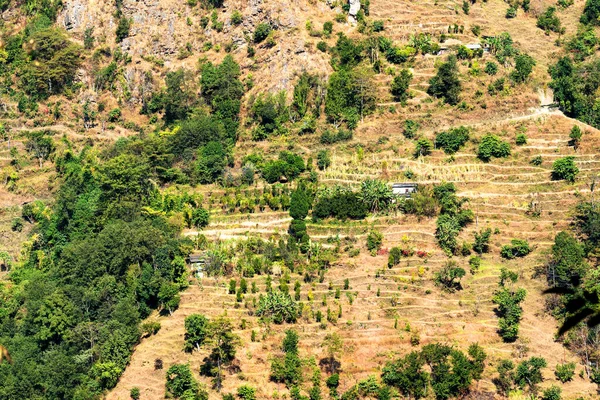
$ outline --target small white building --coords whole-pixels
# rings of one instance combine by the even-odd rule
[[[392,186],[392,190],[394,195],[407,198],[410,198],[412,194],[416,192],[417,188],[417,184],[415,183],[394,183]]]

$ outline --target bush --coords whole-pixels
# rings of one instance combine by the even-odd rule
[[[480,255],[489,251],[489,242],[492,232],[490,228],[483,229],[478,233],[476,232],[474,233],[475,241],[473,245],[473,250]]]
[[[371,230],[368,235],[366,245],[367,243],[367,248],[369,251],[374,252],[378,251],[381,247],[383,240],[383,234],[380,232],[373,230]]]
[[[330,152],[327,150],[320,150],[317,154],[317,166],[320,170],[324,170],[328,168],[331,164],[331,159]]]
[[[574,182],[579,170],[575,164],[574,157],[570,156],[556,160],[553,164],[552,179],[557,180],[566,180],[570,182]]]
[[[507,19],[511,19],[516,17],[517,15],[517,8],[514,6],[510,6],[507,10],[505,16]]]
[[[485,73],[491,76],[496,75],[498,71],[498,65],[494,62],[490,61],[486,63],[484,70]]]
[[[513,259],[517,257],[522,257],[526,256],[531,252],[531,248],[526,240],[516,239],[512,239],[510,245],[506,245],[502,247],[500,253],[502,258],[509,259]]]
[[[322,52],[326,52],[327,50],[327,43],[323,41],[319,41],[316,46],[318,50]]]
[[[471,274],[475,274],[479,269],[481,265],[481,258],[478,256],[472,256],[471,258],[470,256],[469,262],[470,270]]]
[[[510,156],[510,145],[506,142],[500,140],[497,136],[489,134],[484,136],[481,140],[478,150],[478,157],[483,161],[487,162],[493,157],[502,158]]]
[[[573,377],[575,373],[576,364],[574,363],[566,363],[564,364],[559,364],[556,366],[555,375],[557,379],[563,383],[570,381]]]
[[[433,145],[431,141],[425,138],[422,138],[417,141],[414,153],[413,154],[414,157],[417,158],[421,156],[426,156],[430,154],[433,148]]]
[[[336,132],[334,132],[328,129],[323,132],[320,138],[320,142],[323,144],[333,144],[338,142],[351,140],[353,138],[353,134],[351,131],[339,128]]]
[[[403,135],[408,139],[413,139],[415,136],[415,134],[420,126],[416,121],[410,119],[406,119],[404,123]]]
[[[543,161],[541,156],[537,156],[533,158],[532,158],[530,162],[530,164],[534,165],[535,166],[539,166],[541,165]]]
[[[23,219],[21,218],[14,218],[11,223],[11,230],[15,232],[21,232],[23,228],[24,224]]]
[[[436,148],[442,148],[446,154],[453,154],[457,152],[469,139],[469,129],[463,126],[459,126],[461,127],[451,129],[447,131],[442,132],[436,135],[435,142]]]
[[[259,301],[259,305],[256,314],[260,317],[272,318],[273,322],[277,324],[282,324],[283,322],[292,323],[296,322],[298,315],[298,306],[288,293],[284,293],[280,291],[270,291],[266,296],[262,296]]]
[[[560,33],[562,29],[560,20],[556,14],[556,7],[551,6],[546,9],[546,11],[540,15],[537,20],[537,26],[545,31],[550,31]]]
[[[580,22],[584,24],[595,25],[600,25],[600,0],[587,0],[585,4],[583,12],[580,18]]]
[[[384,22],[381,20],[375,20],[377,21],[373,21],[373,23],[372,28],[374,32],[380,32],[384,30]]]
[[[243,18],[241,13],[237,10],[234,10],[231,16],[231,23],[234,25],[238,25],[242,23],[243,22]]]
[[[515,139],[516,145],[525,145],[527,142],[526,134],[520,133],[518,134],[517,134]]]
[[[578,125],[574,125],[570,132],[569,138],[571,139],[571,144],[577,148],[581,140],[582,136],[582,132]]]
[[[240,400],[256,400],[256,389],[247,385],[243,385],[239,387],[237,391],[237,395]]]
[[[260,43],[262,42],[268,37],[272,30],[270,24],[266,23],[259,23],[256,28],[254,34],[253,39],[254,43]]]
[[[561,388],[553,384],[550,388],[546,389],[543,393],[542,400],[561,400],[561,392],[562,392]]]
[[[399,75],[395,76],[391,84],[390,91],[393,96],[395,101],[402,102],[407,100],[409,95],[408,89],[409,91],[410,82],[412,78],[412,74],[407,69],[401,70]]]
[[[140,398],[140,389],[137,387],[135,387],[130,390],[130,398],[134,400],[139,400]]]
[[[522,53],[515,57],[515,69],[511,73],[511,78],[517,83],[522,83],[526,81],[529,77],[533,69],[536,64],[535,60],[530,56],[526,54]]]
[[[329,35],[332,33],[333,29],[333,23],[330,21],[326,21],[323,25],[323,32],[328,35]]]
[[[452,291],[456,290],[461,288],[460,281],[466,274],[465,270],[457,265],[456,261],[448,261],[442,268],[441,270],[435,273],[434,279],[437,284],[442,286],[445,290]]]
[[[132,21],[129,19],[125,17],[121,17],[119,20],[116,31],[116,42],[118,43],[122,42],[125,38],[129,36]]]

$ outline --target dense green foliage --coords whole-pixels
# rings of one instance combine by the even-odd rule
[[[436,222],[436,231],[435,235],[439,245],[444,251],[450,254],[457,252],[459,247],[457,240],[458,235],[463,228],[468,224],[473,221],[473,211],[461,208],[467,199],[459,199],[456,195],[456,186],[452,183],[443,183],[434,187],[433,192],[433,196],[440,208],[440,214]]]
[[[585,6],[582,14],[580,20],[583,24],[596,25],[600,25],[600,1],[596,0],[586,0]]]
[[[490,135],[486,135],[481,139],[477,154],[479,158],[483,161],[487,162],[493,157],[502,158],[510,156],[510,145],[494,135],[488,134]]]
[[[258,316],[272,319],[273,322],[277,324],[281,324],[285,322],[290,323],[295,323],[299,312],[297,303],[293,300],[289,294],[278,291],[272,291],[260,298],[257,313]]]
[[[409,95],[409,87],[413,76],[412,76],[411,72],[405,69],[402,69],[399,74],[395,76],[390,87],[390,91],[395,101],[402,102],[407,100]]]
[[[499,333],[505,342],[513,342],[518,338],[519,328],[519,324],[523,310],[519,304],[525,299],[526,293],[525,289],[515,289],[506,284],[511,282],[514,283],[519,279],[517,275],[510,272],[502,268],[500,283],[499,281],[500,289],[494,295],[492,302],[497,305],[496,311],[499,317]]]
[[[417,399],[426,397],[430,386],[437,399],[446,399],[459,396],[467,392],[472,381],[480,379],[484,366],[486,355],[478,344],[471,345],[468,350],[468,357],[462,352],[446,345],[434,343],[424,346],[420,352],[414,351],[402,358],[387,363],[382,372],[382,381],[386,384],[397,388],[404,396]]]
[[[447,131],[444,131],[436,135],[435,142],[435,148],[442,148],[446,154],[453,154],[457,152],[463,146],[464,146],[469,139],[469,132],[468,128],[462,126],[457,128],[453,128]]]
[[[512,259],[518,257],[524,257],[528,255],[532,251],[527,241],[519,239],[512,239],[510,245],[504,245],[501,249],[500,253],[502,257],[508,259]]]
[[[313,220],[317,221],[326,218],[331,217],[343,220],[349,219],[358,220],[365,218],[368,210],[359,193],[351,191],[348,187],[339,186],[325,188],[317,194],[312,214]]]
[[[426,92],[432,96],[443,99],[447,103],[451,105],[456,105],[460,100],[461,83],[458,74],[458,68],[456,56],[449,56],[447,61],[440,66],[436,75],[429,82],[430,85]]]
[[[574,157],[568,156],[563,158],[557,159],[553,164],[552,179],[559,180],[566,180],[570,182],[574,182],[579,170],[574,161]]]
[[[550,86],[554,91],[554,99],[558,104],[561,110],[567,115],[578,119],[595,127],[600,127],[600,116],[594,110],[595,98],[595,94],[600,85],[600,60],[596,59],[586,62],[575,64],[571,58],[567,56],[562,58],[555,64],[548,69],[552,78]]]

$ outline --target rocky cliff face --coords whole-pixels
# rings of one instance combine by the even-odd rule
[[[190,7],[185,1],[163,0],[123,0],[122,13],[132,21],[130,33],[118,46],[132,57],[132,63],[125,68],[124,77],[131,93],[137,92],[144,70],[155,67],[158,61],[167,71],[181,67],[196,69],[199,56],[218,61],[225,55],[224,45],[230,46],[231,52],[245,71],[252,74],[254,82],[260,83],[261,90],[290,90],[295,75],[304,70],[328,73],[330,69],[327,56],[315,49],[317,38],[311,38],[305,28],[306,21],[311,20],[318,28],[327,20],[331,20],[335,12],[332,8],[321,2],[310,4],[306,1],[231,0],[225,3],[223,8],[217,10],[217,19],[223,23],[223,29],[219,33],[210,23],[203,29],[201,22],[202,18],[211,18],[211,11],[203,10],[200,6]],[[117,22],[114,3],[100,0],[66,0],[57,22],[75,38],[82,41],[86,29],[92,28],[98,46],[114,47]],[[275,30],[275,43],[274,47],[256,46],[256,56],[252,59],[247,57],[247,47],[253,45],[252,40],[254,29],[261,22],[269,23]],[[238,25],[231,24],[231,14],[237,10],[243,15],[243,22]],[[207,43],[212,43],[212,51],[203,51]],[[88,78],[86,84],[92,85]],[[134,95],[132,101],[139,97]]]

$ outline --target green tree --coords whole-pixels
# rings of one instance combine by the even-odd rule
[[[515,69],[511,73],[511,77],[515,82],[520,83],[526,82],[532,72],[533,68],[536,64],[535,60],[530,56],[526,54],[522,53],[515,57]]]
[[[288,293],[284,293],[280,291],[272,291],[260,298],[258,308],[256,314],[260,317],[270,318],[277,324],[282,324],[283,322],[292,323],[296,322],[299,312],[297,303],[294,301]]]
[[[233,333],[233,327],[230,320],[222,315],[210,321],[208,328],[207,344],[212,348],[211,353],[205,360],[205,364],[202,366],[201,371],[206,374],[214,377],[214,383],[217,390],[221,389],[223,377],[223,366],[229,364],[235,357],[237,348],[241,343],[239,336]]]
[[[503,141],[494,135],[489,134],[482,137],[478,150],[478,156],[482,161],[487,162],[493,157],[502,158],[510,156],[510,145],[506,142]]]
[[[310,200],[305,188],[303,186],[299,186],[292,194],[291,199],[289,213],[292,218],[298,220],[303,220],[307,217],[311,204]]]
[[[198,314],[193,314],[185,317],[185,328],[186,332],[184,336],[185,341],[184,348],[185,352],[192,352],[194,349],[199,350],[206,340],[209,333],[209,321],[205,316]]]
[[[578,125],[574,125],[570,132],[569,138],[571,139],[571,143],[575,148],[576,149],[578,148],[581,141],[582,136],[582,132]]]
[[[568,156],[563,158],[557,159],[553,164],[552,179],[557,180],[565,180],[570,182],[574,182],[579,170],[574,161],[574,157]]]
[[[38,161],[40,169],[42,168],[44,160],[47,160],[54,150],[55,147],[52,138],[48,136],[45,132],[41,131],[35,131],[28,134],[28,139],[25,144],[27,151],[31,153]]]
[[[393,191],[387,183],[376,179],[367,179],[361,183],[361,189],[359,195],[360,200],[362,201],[371,212],[378,212],[386,210],[392,203],[394,199]]]
[[[24,66],[21,76],[21,83],[25,91],[34,98],[44,98],[52,94],[60,93],[65,86],[71,83],[77,70],[81,63],[80,57],[81,49],[78,45],[70,41],[60,29],[48,28],[36,32],[30,37],[28,46],[31,62]]]
[[[469,129],[463,126],[459,126],[461,127],[451,129],[447,131],[444,131],[436,135],[435,142],[435,148],[442,148],[446,154],[453,154],[460,150],[461,147],[464,146],[469,139]]]
[[[264,41],[272,31],[270,24],[266,23],[259,23],[256,27],[254,32],[254,36],[253,37],[254,43],[260,43]]]
[[[123,16],[119,19],[115,34],[116,36],[116,43],[119,43],[129,36],[132,23],[132,20]]]
[[[416,158],[424,156],[430,155],[433,148],[433,143],[429,140],[425,138],[421,138],[417,140],[417,141],[413,155]]]
[[[458,266],[458,264],[454,261],[448,261],[442,268],[440,271],[436,272],[435,277],[435,281],[445,289],[451,291],[461,288],[460,281],[466,274],[464,269]]]
[[[428,81],[430,85],[427,91],[428,94],[437,98],[441,98],[447,103],[451,105],[456,105],[460,100],[461,83],[459,78],[457,60],[455,56],[449,56],[446,62],[440,66],[436,75]]]
[[[166,389],[167,393],[176,398],[182,397],[187,394],[196,394],[199,390],[198,382],[195,380],[188,364],[173,364],[168,370],[166,374]]]
[[[425,362],[419,352],[411,352],[403,358],[393,362],[388,362],[382,371],[382,381],[386,384],[395,387],[404,395],[416,399],[424,398],[426,396],[429,383],[429,374],[423,370]]]
[[[413,77],[410,71],[406,69],[402,69],[399,74],[395,76],[390,87],[390,91],[395,101],[402,102],[407,100],[409,95],[409,89],[410,83]]]
[[[340,356],[343,349],[343,340],[336,331],[332,333],[328,333],[323,340],[321,347],[325,348],[329,369],[331,374],[335,374],[337,369],[335,358]]]
[[[584,24],[593,25],[600,25],[600,0],[586,0],[583,12],[580,18],[580,22]]]

